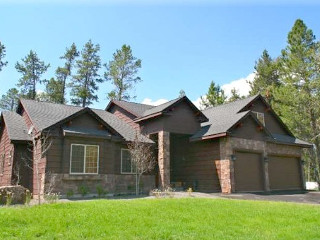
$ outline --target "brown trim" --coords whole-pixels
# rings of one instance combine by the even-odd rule
[[[191,139],[190,142],[192,142],[204,140],[217,138],[227,136],[227,133],[226,132],[224,133],[215,134],[211,135],[202,137],[194,139]]]
[[[286,142],[282,142],[278,141],[273,138],[270,140],[267,139],[266,142],[277,144],[281,145],[285,145],[296,146],[304,148],[311,148],[313,147],[312,143],[311,145],[306,144],[290,143]]]
[[[149,115],[147,115],[147,116],[135,119],[133,122],[137,123],[138,122],[149,119],[150,118],[156,117],[164,114],[162,113],[164,112],[159,112]]]
[[[128,109],[124,107],[123,106],[123,105],[115,103],[112,99],[112,102],[111,100],[105,109],[105,111],[109,112],[108,111],[108,109],[112,107],[112,103],[114,105],[120,106],[119,107],[131,114],[135,116],[136,117],[138,117],[136,113],[134,113]]]

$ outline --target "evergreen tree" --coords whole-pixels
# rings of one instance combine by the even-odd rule
[[[317,60],[320,56],[320,52],[319,43],[316,42],[312,30],[307,28],[303,21],[298,18],[288,36],[288,45],[282,52],[280,60],[280,77],[283,84],[275,91],[275,97],[278,101],[273,105],[284,121],[293,131],[296,136],[314,143],[315,149],[314,155],[306,156],[312,166],[314,176],[319,183],[320,179],[319,170],[320,166],[320,134],[319,136],[320,128],[319,124],[320,114],[319,108],[320,102],[320,74]]]
[[[244,98],[243,96],[239,96],[241,95],[239,94],[237,89],[233,88],[232,90],[231,88],[231,95],[228,100],[228,102],[233,102]]]
[[[269,103],[271,103],[274,89],[280,86],[278,66],[277,61],[273,60],[270,56],[267,50],[264,50],[261,57],[259,59],[256,63],[254,68],[256,73],[253,82],[249,82],[251,89],[248,95],[252,96],[258,94],[260,94],[266,98]]]
[[[64,104],[65,102],[64,92],[63,88],[65,87],[64,82],[61,80],[57,80],[53,78],[52,78],[48,81],[47,82],[46,87],[46,91],[39,96],[38,100],[44,101],[56,103],[60,103]]]
[[[205,107],[206,108],[214,106],[220,105],[226,102],[227,97],[226,97],[224,92],[219,85],[214,85],[216,84],[212,81],[210,84],[207,94],[203,97],[201,97],[201,105]]]
[[[179,97],[183,97],[187,95],[186,94],[184,90],[182,88],[179,92]]]
[[[22,63],[17,62],[15,66],[18,72],[22,74],[22,76],[19,80],[18,85],[16,86],[21,87],[21,91],[22,95],[26,98],[32,99],[36,99],[36,87],[38,83],[42,83],[44,80],[41,79],[42,74],[44,74],[50,66],[50,64],[46,64],[38,58],[37,54],[31,50],[29,54],[26,57],[22,59]]]
[[[60,57],[60,59],[64,59],[65,63],[63,67],[58,67],[56,70],[56,79],[51,79],[49,83],[48,81],[49,86],[47,86],[47,93],[50,99],[55,102],[63,104],[67,102],[66,101],[65,94],[66,96],[67,79],[71,76],[75,60],[79,55],[79,53],[77,49],[75,44],[74,43],[69,47],[71,48],[66,48],[66,51],[64,55]]]
[[[18,104],[19,98],[19,93],[17,89],[15,88],[10,88],[4,96],[3,94],[0,100],[0,108],[1,110],[5,110],[14,111],[16,108]]]
[[[94,45],[90,39],[85,45],[81,52],[81,59],[76,61],[77,74],[73,76],[73,82],[70,84],[71,88],[71,94],[72,98],[71,100],[73,104],[80,105],[83,107],[89,106],[94,101],[98,101],[98,96],[95,94],[98,89],[97,83],[103,82],[98,72],[101,67],[101,60],[99,55],[100,47],[98,44]]]
[[[5,47],[1,42],[0,40],[0,72],[2,71],[3,67],[5,67],[6,66],[8,62],[3,60],[5,58],[6,54],[6,49]]]
[[[141,67],[141,60],[133,56],[131,48],[129,45],[123,45],[120,50],[118,49],[113,55],[113,60],[107,64],[103,65],[107,68],[107,72],[105,73],[105,77],[107,81],[111,81],[114,86],[114,90],[108,93],[108,99],[125,100],[129,100],[135,96],[130,95],[130,90],[134,88],[134,86],[137,82],[142,81],[140,77],[136,75]]]

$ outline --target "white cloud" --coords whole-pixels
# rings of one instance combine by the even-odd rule
[[[160,99],[153,101],[153,100],[149,98],[145,98],[142,102],[142,104],[146,104],[156,106],[167,102],[170,100],[164,99]]]
[[[250,73],[247,77],[241,78],[230,82],[230,83],[222,85],[221,87],[225,92],[225,93],[228,97],[231,95],[231,91],[234,87],[242,97],[243,94],[245,96],[249,94],[250,88],[249,82],[252,82],[255,76],[255,73]]]
[[[201,110],[202,108],[201,101],[201,97],[200,97],[195,100],[191,102],[197,107],[197,108]],[[201,96],[205,99],[207,97],[203,96]]]

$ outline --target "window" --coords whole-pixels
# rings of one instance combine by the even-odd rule
[[[127,149],[121,149],[121,173],[124,174],[132,174],[136,173],[136,170],[134,164],[131,160],[130,151]]]
[[[99,151],[99,146],[97,145],[89,145],[75,144],[71,144],[71,148],[70,167],[70,173],[83,174],[96,174],[98,173]]]
[[[258,112],[254,112],[253,110],[253,112],[256,116],[259,121],[264,125],[262,126],[265,126],[264,113]]]

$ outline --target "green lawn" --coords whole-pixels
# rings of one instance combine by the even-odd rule
[[[0,239],[29,239],[33,238],[50,239],[320,239],[320,206],[273,202],[203,199],[186,198],[182,199],[127,200],[97,200],[82,202],[64,203],[27,207],[0,207]]]

